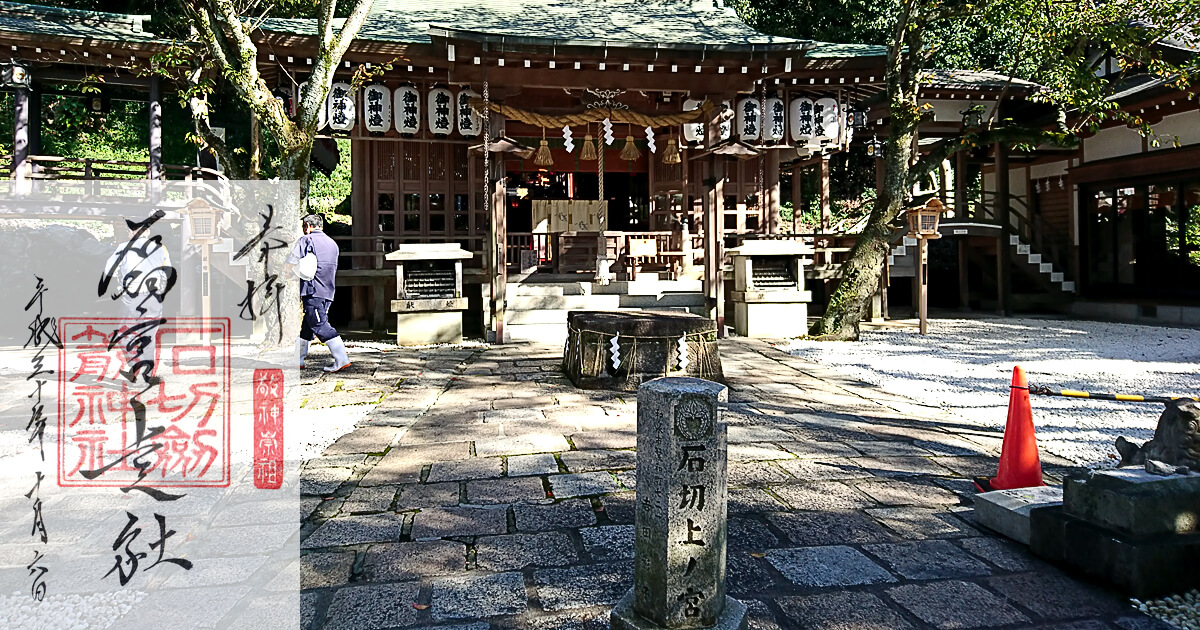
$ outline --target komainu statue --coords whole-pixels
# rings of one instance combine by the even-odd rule
[[[1159,420],[1153,438],[1140,447],[1123,437],[1117,437],[1116,448],[1121,456],[1121,466],[1132,465],[1144,465],[1148,472],[1160,474],[1186,473],[1189,469],[1200,473],[1200,404],[1191,400],[1177,400],[1167,405]]]

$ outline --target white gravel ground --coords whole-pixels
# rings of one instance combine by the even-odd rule
[[[859,342],[790,341],[779,346],[794,355],[831,367],[888,391],[950,410],[982,427],[1003,430],[1013,366],[1022,365],[1031,384],[1087,391],[1200,397],[1200,330],[1145,326],[1102,322],[1012,318],[1008,319],[931,319],[929,335],[921,337],[914,328],[864,332]],[[1141,441],[1151,438],[1163,406],[1037,396],[1031,401],[1039,448],[1079,464],[1095,467],[1116,464],[1115,439],[1119,434]]]

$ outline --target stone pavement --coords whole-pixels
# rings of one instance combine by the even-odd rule
[[[524,344],[486,348],[401,349],[356,355],[353,369],[334,375],[311,374],[298,389],[306,408],[375,405],[354,428],[305,465],[302,480],[302,620],[309,629],[445,628],[454,630],[607,628],[608,611],[632,585],[636,425],[634,394],[575,390],[559,371],[561,348]],[[729,515],[728,592],[751,607],[754,629],[980,628],[1145,629],[1169,627],[1136,612],[1117,596],[1073,580],[1019,548],[975,527],[970,476],[994,473],[1001,435],[964,426],[953,414],[881,392],[753,340],[723,340],[721,351],[729,387]],[[1049,475],[1063,474],[1062,462],[1045,462]]]

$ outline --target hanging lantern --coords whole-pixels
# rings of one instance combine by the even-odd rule
[[[291,84],[277,86],[272,92],[276,99],[280,102],[287,117],[294,118],[296,114],[295,94]]]
[[[635,161],[641,157],[641,153],[636,146],[630,129],[628,129],[628,133],[623,147],[619,155],[622,160]]]
[[[762,136],[761,128],[762,124],[761,105],[756,97],[750,96],[738,101],[738,137],[742,138],[743,142],[750,142],[750,140],[756,140]]]
[[[683,136],[686,142],[703,142],[704,138],[704,123],[688,123],[683,125]],[[699,108],[703,101],[692,98],[684,100],[683,107],[683,111],[693,111]]]
[[[327,115],[330,128],[336,131],[348,131],[353,128],[355,121],[355,100],[350,84],[342,82],[332,83],[327,101]]]
[[[767,99],[766,104],[767,111],[764,132],[764,139],[776,142],[783,140],[785,136],[786,118],[786,109],[783,99],[773,96]]]
[[[364,90],[364,124],[368,131],[378,133],[387,132],[391,127],[391,103],[390,92],[384,85],[368,85]]]
[[[823,143],[837,140],[840,136],[839,104],[835,99],[826,97],[818,100],[814,103],[814,136]]]
[[[588,125],[586,134],[581,147],[580,160],[591,161],[598,159],[596,144],[590,131],[590,125]]]
[[[848,117],[849,129],[862,130],[866,128],[868,124],[867,115],[867,111],[860,105],[849,110],[847,117]]]
[[[872,140],[866,144],[867,155],[870,157],[882,157],[883,151],[883,142],[878,139],[877,136],[873,136]]]
[[[681,163],[681,157],[677,141],[673,138],[668,139],[662,160],[664,164],[677,164]]]
[[[736,112],[736,121],[739,137],[743,141],[747,142],[758,140],[761,135],[761,116],[759,99],[752,96],[739,100]]]
[[[726,115],[722,116],[722,121],[719,126],[719,137],[722,141],[727,140],[731,137],[734,118],[736,117],[732,111],[732,105],[730,101],[723,101],[721,105],[723,111]]]
[[[427,95],[428,124],[431,132],[438,136],[446,136],[454,131],[453,97],[449,89],[442,87],[430,89]]]
[[[789,115],[790,121],[791,137],[793,141],[799,144],[806,144],[813,138],[813,118],[814,102],[807,98],[796,98],[791,101]]]
[[[458,122],[458,129],[460,134],[465,137],[473,137],[478,135],[481,130],[481,120],[479,115],[470,104],[471,99],[480,97],[477,93],[468,88],[459,91],[457,98]]]
[[[983,106],[972,103],[968,108],[960,113],[962,116],[962,126],[964,130],[973,130],[983,128]]]
[[[418,90],[412,85],[397,88],[394,93],[394,120],[396,129],[399,133],[409,135],[417,134],[420,130],[420,98]]]

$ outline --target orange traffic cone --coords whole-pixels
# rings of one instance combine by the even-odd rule
[[[1014,366],[1008,413],[997,477],[991,478],[975,478],[975,485],[981,492],[1031,487],[1044,485],[1031,411],[1028,383],[1023,369],[1019,366]]]

